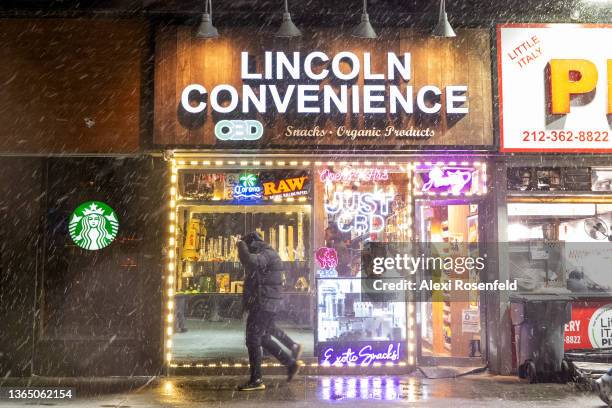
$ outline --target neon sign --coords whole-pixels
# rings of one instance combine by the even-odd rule
[[[305,184],[308,179],[308,176],[303,176],[301,177],[289,178],[276,181],[264,182],[262,185],[264,190],[263,195],[270,198],[279,197],[288,197],[308,195],[308,189],[305,189]]]
[[[337,252],[334,248],[324,247],[320,247],[315,253],[315,257],[321,268],[318,272],[319,277],[336,277],[337,273],[336,269],[338,265],[338,257]]]
[[[234,185],[233,190],[233,198],[240,201],[247,200],[257,200],[263,198],[262,192],[262,188],[259,184],[259,180],[256,174],[246,173],[241,175],[240,175],[238,183]]]
[[[383,345],[369,344],[359,347],[354,348],[350,346],[343,348],[327,347],[321,355],[320,365],[340,366],[355,365],[366,367],[371,365],[375,362],[397,362],[401,360],[401,343],[384,343]]]
[[[427,175],[428,180],[422,187],[421,192],[427,192],[435,188],[439,189],[440,188],[448,187],[451,193],[457,195],[464,191],[466,186],[472,181],[472,171],[467,171],[459,169],[454,169],[436,166],[431,169]]]
[[[319,177],[322,182],[330,181],[331,182],[342,182],[365,181],[385,181],[389,179],[389,173],[387,169],[369,168],[349,168],[347,167],[337,172],[327,169],[319,170]]]
[[[414,168],[414,195],[447,196],[474,195],[486,194],[487,190],[487,185],[486,164],[475,162],[471,163],[465,162],[458,163],[454,162],[445,163],[440,162],[436,163],[415,163]]]
[[[333,195],[333,199],[325,205],[326,214],[337,215],[337,219],[338,229],[342,232],[348,232],[353,231],[359,234],[368,233],[375,233],[383,231],[385,224],[385,216],[390,213],[390,203],[394,198],[393,194],[385,193],[370,193],[348,192],[340,192],[336,191]]]

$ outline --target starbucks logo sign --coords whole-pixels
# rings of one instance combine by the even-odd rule
[[[69,232],[72,239],[77,246],[87,250],[99,250],[109,245],[115,238],[118,232],[119,224],[114,210],[109,206],[102,202],[96,201],[89,201],[82,204],[74,210],[70,218],[69,225]]]

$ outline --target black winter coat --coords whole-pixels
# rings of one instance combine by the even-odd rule
[[[282,297],[282,276],[284,268],[283,264],[278,254],[271,246],[264,242],[260,241],[251,242],[250,249],[245,242],[239,241],[237,246],[239,258],[245,270],[245,277],[243,297],[243,305],[246,310],[250,311],[257,309],[275,313],[279,311]]]

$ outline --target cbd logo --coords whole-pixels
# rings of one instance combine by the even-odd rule
[[[597,66],[591,61],[584,59],[554,59],[550,61],[550,76],[551,114],[566,114],[570,113],[570,103],[571,95],[587,94],[595,91],[598,80],[598,73]],[[607,115],[612,114],[612,60],[607,60]]]
[[[230,140],[249,140],[247,141],[257,140],[261,138],[263,134],[263,125],[258,120],[220,120],[215,126],[215,135],[217,139],[225,141]]]

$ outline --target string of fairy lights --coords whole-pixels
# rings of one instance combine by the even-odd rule
[[[457,162],[421,162],[373,161],[369,160],[357,161],[262,160],[202,159],[176,156],[170,159],[170,180],[168,193],[168,236],[166,256],[166,284],[165,297],[166,301],[165,358],[167,366],[171,368],[183,367],[188,368],[213,368],[246,367],[248,363],[201,362],[189,363],[173,362],[173,345],[175,300],[178,239],[177,232],[178,209],[183,200],[178,191],[179,170],[213,169],[224,170],[230,169],[279,168],[312,168],[316,169],[348,166],[357,167],[394,169],[406,175],[408,181],[407,200],[405,209],[408,222],[404,227],[412,231],[412,198],[437,196],[438,197],[483,195],[487,193],[486,163],[461,161]],[[467,191],[454,194],[447,192],[423,192],[418,188],[422,183],[417,174],[418,170],[423,166],[444,166],[442,165],[471,167],[478,170],[480,179],[477,191]],[[416,310],[414,302],[407,302],[407,360],[397,362],[372,362],[371,367],[402,367],[415,365],[416,343]],[[274,199],[275,202],[306,202],[308,197],[288,197]],[[336,367],[327,363],[310,362],[303,365],[313,367]],[[279,363],[269,363],[263,362],[262,367],[280,367]],[[357,364],[348,363],[337,367],[361,367]]]

